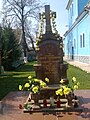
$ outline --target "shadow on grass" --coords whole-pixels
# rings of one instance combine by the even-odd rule
[[[14,71],[19,72],[25,72],[26,71],[27,72],[34,71],[34,69],[33,65],[27,64],[26,65],[22,65]]]

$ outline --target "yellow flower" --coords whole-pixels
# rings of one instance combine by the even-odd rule
[[[29,85],[31,84],[27,83],[23,86],[27,88],[31,86]]]
[[[34,80],[35,82],[39,82],[39,80],[35,78]]]
[[[37,48],[34,49],[37,51],[39,51],[41,49],[37,47]]]
[[[58,89],[56,92],[56,95],[61,95],[62,97],[63,93],[63,90],[62,89]]]
[[[69,88],[65,88],[64,90],[64,94],[67,95],[71,92],[71,89]]]
[[[44,81],[49,82],[49,79],[47,78],[44,79],[46,80]]]
[[[32,80],[29,80],[29,84],[31,84]]]
[[[38,91],[38,86],[36,86],[32,88],[32,91],[35,93],[39,92]]]
[[[42,20],[40,23],[41,27],[43,24]]]
[[[42,81],[40,81],[40,85],[42,88],[46,86],[46,83]]]
[[[29,76],[28,79],[31,79],[33,77]]]
[[[37,45],[39,41],[37,39],[36,44]]]
[[[56,94],[57,95],[59,95],[59,91],[57,89]]]
[[[40,19],[43,20],[43,19],[42,15]]]
[[[62,85],[64,82],[64,80],[62,78],[60,82]]]
[[[73,82],[76,82],[76,78],[74,77],[72,78]]]
[[[42,38],[42,35],[39,37]]]
[[[62,86],[63,89],[67,88],[65,87],[67,86]]]
[[[77,86],[80,86],[80,84],[81,83],[77,82]]]
[[[52,15],[52,21],[56,20],[55,19]]]
[[[22,86],[20,84],[19,86],[19,90],[22,90]]]
[[[50,18],[52,18],[52,14],[50,14]]]
[[[78,86],[76,84],[74,87],[74,90],[78,89]]]

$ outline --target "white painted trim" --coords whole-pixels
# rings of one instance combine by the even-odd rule
[[[79,48],[85,48],[85,47],[83,47],[84,45],[83,45],[83,34],[84,34],[84,40],[85,40],[85,32],[81,32],[79,37],[79,43],[81,44],[80,42],[80,36],[82,36],[82,47]],[[85,42],[85,46],[86,46],[86,42],[84,41]],[[80,45],[81,46],[81,45]]]
[[[67,11],[69,9],[73,1],[74,0],[69,0],[69,1],[66,7]]]
[[[80,16],[77,17],[75,22],[73,24],[69,29],[69,31],[68,29],[64,35],[66,37],[69,32],[70,34],[70,31],[82,21],[86,16],[87,15],[89,15],[87,13],[89,12],[84,10],[80,15]],[[85,16],[84,18],[82,17]],[[82,18],[83,18],[83,19],[82,20]]]

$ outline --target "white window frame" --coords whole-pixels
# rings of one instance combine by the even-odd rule
[[[84,48],[85,46],[85,33],[84,32],[80,34],[80,48]]]
[[[76,38],[74,38],[73,42],[74,44],[73,45],[76,50]]]

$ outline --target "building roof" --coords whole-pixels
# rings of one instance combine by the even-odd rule
[[[67,35],[79,22],[83,19],[83,17],[87,15],[88,11],[84,10],[83,11],[76,19],[76,20],[70,28],[65,32],[64,36],[68,36]]]
[[[90,0],[89,0],[88,4],[84,7],[84,9],[81,13],[76,19],[76,20],[70,28],[65,32],[64,36],[67,36],[68,33],[81,21],[85,15],[87,15],[88,12],[90,12]],[[70,3],[70,0],[69,1]]]
[[[84,9],[88,11],[90,11],[90,0],[89,1],[87,5],[86,5]]]

